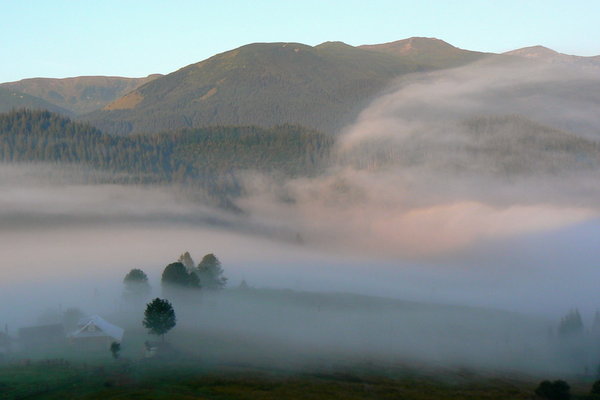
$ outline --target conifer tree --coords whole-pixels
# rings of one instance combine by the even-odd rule
[[[573,309],[562,318],[559,325],[558,331],[561,336],[565,337],[583,333],[583,322],[580,314],[577,309]]]
[[[197,269],[198,276],[202,287],[213,290],[217,289],[221,289],[225,287],[227,280],[227,278],[223,276],[224,271],[221,265],[221,263],[215,255],[211,253],[204,256]]]
[[[186,252],[181,255],[178,260],[178,262],[182,263],[190,273],[191,272],[195,270],[195,264],[189,252],[186,251]]]

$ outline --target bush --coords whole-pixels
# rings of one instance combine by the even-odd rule
[[[570,400],[570,386],[564,381],[560,380],[556,380],[552,382],[545,380],[539,384],[534,393],[539,397],[543,399],[552,400]]]
[[[596,380],[593,385],[590,393],[596,396],[593,398],[600,397],[600,380]]]

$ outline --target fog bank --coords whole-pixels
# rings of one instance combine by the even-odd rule
[[[447,363],[541,371],[558,364],[575,373],[586,363],[569,363],[555,353],[557,321],[570,309],[579,307],[589,334],[594,312],[600,308],[599,280],[600,239],[598,115],[594,111],[600,100],[593,94],[598,71],[564,70],[564,66],[535,66],[514,62],[505,64],[488,61],[453,70],[406,76],[370,105],[340,137],[329,168],[317,177],[280,180],[248,171],[242,177],[244,196],[234,199],[237,213],[213,207],[191,188],[175,186],[132,186],[105,184],[101,173],[57,165],[0,165],[0,323],[14,333],[18,327],[35,324],[70,307],[122,319],[144,335],[134,317],[123,316],[122,278],[135,267],[148,273],[154,296],[161,296],[160,277],[164,268],[186,250],[198,261],[205,254],[214,253],[221,259],[230,287],[221,297],[208,295],[192,304],[178,303],[183,331],[237,338],[241,337],[258,346],[275,341],[288,352],[369,355],[381,360],[397,357]],[[338,308],[339,293],[351,293],[403,300],[390,306],[364,298]],[[234,289],[244,280],[255,290],[244,294]],[[291,289],[298,292],[276,292],[264,288]]]

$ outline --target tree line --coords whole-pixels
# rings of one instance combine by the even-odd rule
[[[113,178],[116,182],[151,183],[185,183],[204,187],[213,192],[235,193],[240,187],[235,183],[238,171],[251,170],[288,176],[301,176],[315,174],[322,170],[327,162],[334,140],[327,135],[298,126],[287,125],[277,126],[269,129],[252,126],[217,126],[194,129],[187,129],[150,135],[119,136],[106,134],[86,123],[74,122],[67,118],[47,111],[17,110],[0,115],[0,162],[39,162],[77,164],[114,173]]]
[[[207,254],[202,258],[201,262],[196,265],[189,252],[184,252],[176,262],[168,264],[164,269],[161,276],[161,285],[163,289],[163,293],[172,289],[190,289],[219,290],[225,287],[228,279],[224,275],[224,270],[220,261],[213,253]],[[135,268],[129,271],[125,276],[123,280],[124,286],[124,291],[123,295],[126,300],[141,298],[143,299],[150,294],[151,290],[147,275],[143,270]]]

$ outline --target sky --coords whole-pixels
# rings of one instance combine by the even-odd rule
[[[600,54],[600,26],[596,18],[600,13],[600,2],[593,0],[558,1],[554,0],[506,0],[502,1],[480,0],[443,1],[361,0],[327,1],[317,0],[291,1],[272,0],[211,2],[198,0],[160,1],[105,0],[100,2],[65,0],[20,2],[9,0],[0,0],[0,83],[35,77],[63,78],[72,76],[93,75],[140,77],[155,73],[168,73],[221,52],[253,42],[298,42],[314,45],[327,41],[341,41],[354,45],[389,42],[415,36],[436,37],[459,47],[478,51],[501,52],[533,45],[543,45],[564,53],[588,56]]]

